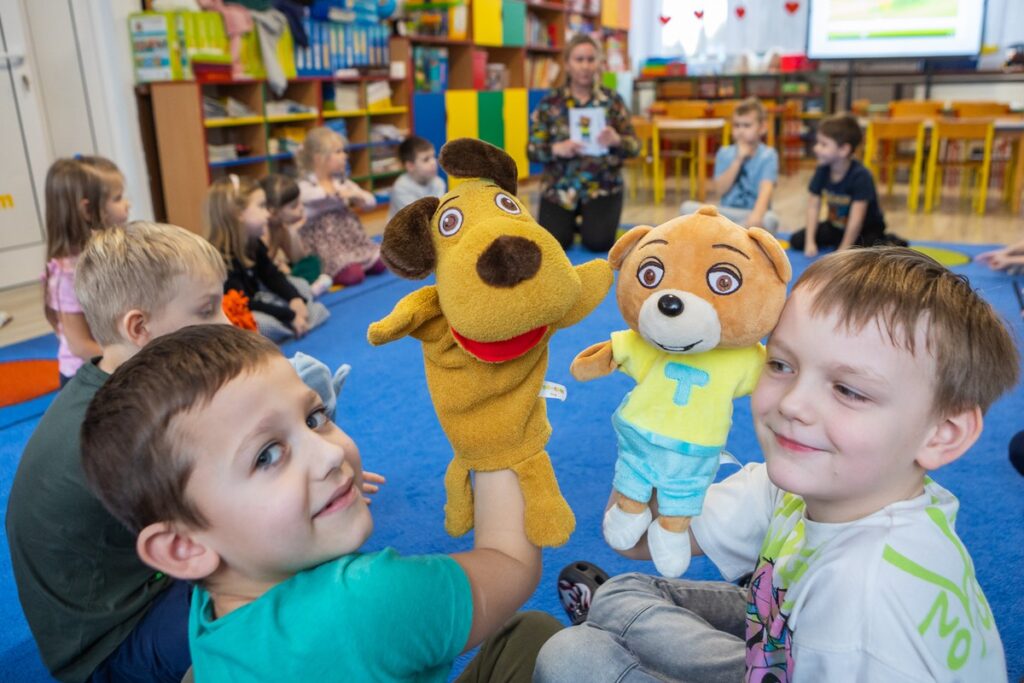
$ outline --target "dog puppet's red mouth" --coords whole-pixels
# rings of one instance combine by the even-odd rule
[[[495,363],[508,361],[520,357],[532,349],[540,342],[547,330],[547,326],[542,326],[509,339],[495,342],[483,342],[470,339],[459,334],[455,329],[451,328],[452,333],[459,345],[469,353],[482,361]]]

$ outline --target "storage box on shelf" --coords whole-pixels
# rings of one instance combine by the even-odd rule
[[[186,81],[157,82],[145,86],[151,100],[167,220],[200,233],[204,227],[203,208],[207,188],[213,179],[228,172],[258,177],[273,171],[296,173],[294,153],[310,127],[341,122],[349,144],[349,163],[353,179],[363,187],[380,195],[392,184],[396,175],[394,163],[386,160],[395,146],[393,140],[371,138],[373,130],[387,129],[394,138],[411,130],[412,73],[407,69],[403,78],[391,78],[386,71],[339,78],[306,76],[290,80],[282,96],[274,96],[262,80],[209,84]],[[391,57],[408,62],[411,52],[407,39],[393,37],[390,41]],[[204,115],[204,100],[209,112],[216,115]]]

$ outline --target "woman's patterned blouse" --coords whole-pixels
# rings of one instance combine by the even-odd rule
[[[566,85],[545,96],[531,115],[528,155],[531,161],[545,164],[542,180],[542,197],[568,210],[574,210],[580,201],[585,202],[595,198],[621,192],[623,187],[621,168],[624,159],[638,156],[640,145],[631,122],[630,113],[620,95],[604,87],[596,88],[589,102],[577,102]],[[603,107],[606,112],[606,124],[617,131],[622,139],[619,146],[610,148],[608,154],[603,156],[578,156],[570,158],[556,157],[552,152],[552,144],[569,139],[569,109],[577,107]]]

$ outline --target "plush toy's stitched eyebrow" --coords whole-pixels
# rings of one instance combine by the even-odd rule
[[[460,197],[459,195],[454,195],[440,204],[438,208],[438,210],[444,206],[446,204]]]
[[[737,248],[730,245],[724,244],[714,244],[711,248],[721,248],[730,250],[735,252],[743,256],[749,260],[752,260],[749,256]]]
[[[645,248],[647,246],[655,244],[668,244],[667,240],[658,239],[654,239],[640,246],[639,249]]]

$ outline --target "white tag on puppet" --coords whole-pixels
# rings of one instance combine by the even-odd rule
[[[720,464],[730,464],[734,465],[738,467],[742,467],[741,463],[737,459],[737,458],[727,451],[723,449],[719,455],[719,460]]]
[[[567,388],[563,385],[547,381],[544,381],[538,396],[545,398],[549,398],[556,399],[560,401],[565,401],[567,396]]]

